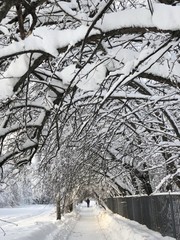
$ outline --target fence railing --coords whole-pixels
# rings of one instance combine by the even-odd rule
[[[180,240],[180,194],[170,193],[172,194],[164,194],[148,196],[138,196],[122,197],[110,198],[106,199],[106,203],[109,209],[116,213],[117,213],[129,219],[134,220],[142,224],[144,224],[149,228],[156,231],[160,232],[164,236],[170,236]]]

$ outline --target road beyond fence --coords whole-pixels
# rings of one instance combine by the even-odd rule
[[[162,194],[149,196],[134,196],[122,197],[110,198],[106,199],[107,206],[112,212],[120,214],[120,215],[129,219],[134,220],[140,223],[145,225],[149,228],[156,231],[160,232],[164,236],[168,236],[176,238],[178,240],[180,240],[180,193],[170,193],[166,194]]]

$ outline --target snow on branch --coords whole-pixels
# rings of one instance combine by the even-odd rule
[[[122,73],[118,80],[116,81],[108,91],[103,100],[102,103],[103,104],[110,95],[116,90],[118,86],[122,86],[125,85],[134,79],[141,74],[149,70],[157,61],[159,59],[166,53],[169,49],[178,45],[180,41],[178,38],[175,42],[171,42],[170,40],[165,43],[162,44],[162,46],[158,47],[154,53],[150,53],[149,55],[144,55],[143,57],[133,61],[126,64],[125,65],[123,70],[121,70],[121,74]],[[141,65],[142,63],[146,62],[144,63],[147,63],[142,66]]]
[[[152,195],[158,192],[163,185],[167,183],[166,182],[170,181],[174,178],[180,174],[180,169],[176,169],[178,170],[173,174],[170,174],[164,177],[156,187]]]
[[[154,13],[152,17],[148,9],[143,8],[139,9],[133,9],[115,12],[113,13],[106,13],[103,17],[95,26],[102,30],[100,31],[92,29],[88,35],[89,36],[100,34],[102,32],[106,33],[114,30],[126,28],[134,28],[138,27],[143,28],[154,28],[171,31],[180,29],[179,17],[180,13],[180,7],[176,6],[170,6],[162,4],[157,4],[153,7],[155,8]],[[23,41],[18,42],[14,43],[9,46],[2,48],[0,54],[0,58],[9,56],[16,53],[24,51],[43,51],[57,57],[58,51],[56,50],[71,45],[72,46],[83,39],[89,30],[88,26],[81,25],[75,29],[55,30],[50,29],[46,27],[39,27],[34,30],[32,34]],[[168,20],[171,19],[171,21]]]
[[[131,28],[138,28],[136,27],[145,28],[156,29],[170,31],[175,31],[180,29],[179,17],[180,13],[180,6],[171,6],[163,4],[155,4],[153,5],[154,9],[153,15],[148,9],[144,8],[129,9],[121,11],[105,14],[104,18],[103,16],[103,21],[98,22],[97,27],[98,27],[104,32],[106,32],[111,31],[116,29]],[[171,19],[171,21],[168,20]]]
[[[7,85],[6,89],[9,89],[9,95],[8,92],[4,94],[7,97],[12,95],[12,90],[11,85],[16,85],[12,83],[13,79],[18,82],[18,79],[15,79],[15,77],[21,77],[27,70],[30,64],[24,59],[28,57],[24,53],[32,53],[35,60],[40,54],[47,53],[53,56],[58,56],[59,52],[61,52],[61,49],[68,47],[69,45],[73,46],[82,41],[83,41],[83,48],[86,41],[85,39],[94,36],[98,37],[102,36],[102,33],[111,34],[113,35],[112,31],[127,28],[131,30],[135,28],[144,28],[147,32],[147,28],[154,28],[163,30],[172,31],[179,30],[180,28],[178,17],[180,14],[180,7],[176,6],[172,6],[161,4],[154,4],[154,11],[152,16],[149,11],[149,10],[145,8],[133,9],[125,10],[111,13],[107,13],[102,16],[101,11],[90,27],[83,25],[80,26],[75,29],[55,30],[47,27],[40,27],[36,28],[30,36],[25,39],[18,42],[15,42],[8,46],[1,49],[0,55],[0,59],[1,59],[20,54],[24,54],[13,62],[12,62],[4,76],[7,80],[4,79],[3,82],[6,81],[5,85]],[[12,72],[13,78],[12,80],[9,72],[13,69],[23,61],[24,66],[19,74]],[[106,10],[111,1],[105,7]],[[103,19],[98,20],[100,15]],[[144,72],[148,69],[144,69],[144,70],[140,72]],[[138,76],[135,73],[134,77]],[[157,61],[153,59],[154,62]],[[168,20],[171,18],[171,21]]]

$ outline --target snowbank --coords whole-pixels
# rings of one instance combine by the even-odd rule
[[[0,208],[0,239],[3,240],[60,240],[58,239],[64,240],[66,239],[74,225],[76,221],[76,214],[74,213],[67,214],[63,217],[61,221],[54,220],[56,219],[55,209],[53,205],[33,205],[32,206],[28,206],[16,208]]]
[[[125,240],[171,240],[175,239],[168,236],[164,237],[159,233],[151,230],[149,229],[144,225],[139,224],[138,222],[132,221],[121,216],[117,214],[114,214],[109,211],[101,211],[99,215],[99,221],[101,226],[108,236],[111,237],[113,236],[112,240],[120,240],[118,239]],[[108,228],[108,233],[107,231]]]

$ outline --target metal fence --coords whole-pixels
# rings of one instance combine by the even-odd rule
[[[160,232],[164,236],[170,236],[180,240],[180,194],[175,194],[171,193],[173,194],[168,194],[148,196],[144,196],[122,197],[110,198],[106,199],[106,203],[109,209],[116,213],[117,213],[129,219],[134,220],[142,224],[144,224],[149,228],[156,231]]]

